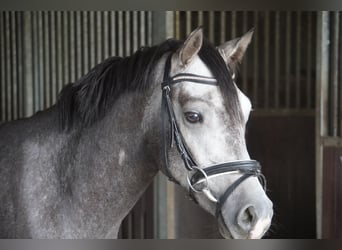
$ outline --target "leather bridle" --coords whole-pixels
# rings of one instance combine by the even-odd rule
[[[186,168],[188,171],[187,181],[189,186],[189,190],[190,196],[194,198],[194,193],[203,192],[211,201],[216,203],[216,215],[218,218],[221,214],[222,206],[235,189],[244,181],[248,178],[254,176],[258,178],[264,189],[266,189],[266,180],[264,176],[261,172],[261,165],[256,160],[247,160],[228,162],[214,165],[202,168],[197,165],[187,146],[177,123],[170,95],[172,85],[186,81],[201,84],[206,84],[218,86],[215,78],[186,73],[177,74],[171,77],[169,76],[171,68],[171,62],[172,52],[166,60],[163,81],[161,85],[162,91],[162,132],[164,165],[161,169],[170,180],[178,184],[180,183],[172,176],[169,168],[168,157],[167,153],[168,147],[166,132],[167,130],[167,117],[169,121],[170,131],[170,148],[175,143]],[[219,197],[215,197],[210,190],[208,183],[208,179],[223,175],[232,174],[237,173],[243,174],[233,184],[229,186],[225,192]],[[200,189],[196,189],[195,186],[201,183],[205,183],[204,187]],[[190,178],[189,175],[191,172],[195,172]]]

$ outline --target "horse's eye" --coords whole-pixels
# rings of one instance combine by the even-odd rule
[[[191,112],[185,112],[185,116],[188,122],[193,123],[202,122],[203,118],[202,120],[202,115],[200,113],[189,111]]]

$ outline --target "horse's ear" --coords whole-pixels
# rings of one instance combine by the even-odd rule
[[[219,46],[218,49],[223,57],[227,64],[233,68],[234,68],[237,63],[240,63],[246,51],[248,46],[251,41],[254,32],[254,28],[253,28],[241,37],[231,40]]]
[[[179,58],[182,65],[184,66],[188,65],[191,61],[198,53],[201,48],[203,40],[203,33],[202,28],[197,28],[190,34],[184,43],[180,50],[179,54]]]

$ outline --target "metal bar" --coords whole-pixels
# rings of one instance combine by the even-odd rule
[[[270,93],[269,88],[270,83],[269,72],[269,67],[270,63],[269,60],[270,36],[270,14],[267,10],[265,13],[264,34],[264,54],[265,58],[264,75],[265,81],[264,104],[264,108],[266,109],[270,108],[269,105],[269,97]]]
[[[226,40],[226,13],[225,11],[221,11],[220,14],[220,42],[222,45]]]
[[[291,55],[292,57],[291,48],[291,12],[287,10],[286,15],[286,35],[285,52],[286,50],[285,57],[285,106],[286,108],[290,108],[291,102],[290,87],[291,89]],[[301,49],[297,47],[297,49],[299,49],[300,50]],[[298,53],[299,52],[295,53],[298,54]]]
[[[116,13],[113,11],[111,11],[110,14],[110,45],[111,51],[110,49],[111,56],[116,56],[116,38],[115,34],[117,33],[116,26]]]
[[[97,11],[95,11],[95,27],[96,27],[95,31],[96,43],[95,47],[96,53],[95,65],[101,62],[102,60],[102,33],[101,12]]]
[[[103,14],[102,18],[103,28],[103,56],[102,60],[106,59],[105,58],[109,57],[109,24],[108,19],[109,21],[109,15],[108,11],[104,11]]]
[[[90,68],[94,67],[96,64],[96,49],[95,28],[95,19],[96,21],[95,11],[90,11],[89,19],[89,35],[90,37],[89,42],[89,46],[90,64]]]
[[[34,61],[31,67],[32,67],[33,71],[34,71],[33,88],[33,108],[32,113],[33,113],[39,109],[40,98],[39,97],[39,83],[41,78],[40,69],[41,62],[40,57],[41,59],[40,53],[41,43],[39,37],[41,32],[41,28],[39,24],[39,20],[40,14],[39,12],[34,12],[32,17],[33,19],[33,27],[32,31],[33,37],[32,45],[33,43],[33,55]]]
[[[145,38],[144,40],[145,34],[145,13],[144,11],[140,11],[140,46],[145,46]]]
[[[203,11],[198,11],[198,26],[203,26]]]
[[[147,16],[147,20],[148,32],[147,41],[147,45],[150,46],[152,45],[152,38],[153,34],[152,30],[153,32],[152,25],[152,11],[148,11]]]
[[[12,93],[11,95],[12,89],[11,72],[10,66],[7,62],[5,65],[5,78],[6,86],[5,84],[6,94],[6,120],[12,120],[11,104],[12,100]],[[10,15],[9,11],[4,13],[5,19],[5,41],[4,45],[5,49],[5,54],[6,62],[10,61],[11,55],[11,51],[10,30]]]
[[[57,80],[58,78],[57,74],[59,65],[58,66],[58,62],[56,63],[57,56],[55,52],[56,52],[56,35],[58,32],[58,30],[55,22],[57,13],[56,11],[52,11],[54,12],[50,12],[50,44],[49,52],[50,56],[50,60],[51,80],[51,85],[52,83],[51,90],[51,98],[49,102],[49,106],[50,106],[56,102],[58,88],[58,84]]]
[[[209,11],[209,39],[212,43],[216,42],[213,40],[215,39],[214,35],[215,27],[215,15],[214,11]]]
[[[317,238],[322,238],[322,203],[323,161],[323,146],[321,143],[321,138],[327,135],[327,114],[326,109],[329,78],[329,34],[329,12],[323,11],[317,13],[317,45],[316,52],[317,50],[316,70],[316,101],[317,105],[316,110],[316,171],[316,222]]]
[[[23,46],[24,36],[24,26],[23,28],[24,21],[23,23],[24,12],[20,11],[21,12],[16,12],[16,25],[18,29],[17,32],[17,42],[18,46],[17,53],[17,65],[18,85],[18,107],[19,105],[18,113],[19,111],[18,116],[20,117],[24,117],[25,106],[24,103],[24,96],[25,96],[23,91],[24,89],[24,78],[23,74],[24,72],[23,68],[24,64],[24,59],[23,54],[24,56],[24,49],[23,51],[24,45]]]
[[[48,102],[50,98],[50,72],[49,67],[50,69],[49,62],[50,64],[49,51],[49,36],[50,30],[48,22],[48,18],[49,13],[47,11],[43,11],[42,16],[42,45],[43,43],[42,49],[43,53],[42,60],[42,71],[43,77],[41,82],[40,83],[41,91],[42,105],[40,108],[41,110],[46,108],[48,106]]]
[[[84,61],[83,57],[82,48],[84,44],[83,45],[82,32],[82,27],[81,12],[79,11],[77,11],[73,14],[75,14],[75,55],[76,53],[75,64],[76,62],[75,68],[76,72],[75,73],[75,80],[77,80],[82,74],[83,65]]]
[[[180,39],[180,13],[181,12],[177,11],[175,13],[175,37],[176,39]]]
[[[123,56],[123,15],[122,11],[118,11],[118,54],[119,56]],[[144,17],[143,18],[144,20]]]
[[[70,67],[70,45],[68,41],[69,29],[68,24],[69,16],[69,12],[62,12],[62,20],[63,40],[63,55],[64,61],[62,70],[63,80],[62,80],[64,84],[71,82],[69,69]]]
[[[166,20],[165,29],[165,39],[170,38],[171,38],[175,37],[174,30],[174,12],[170,11],[167,11],[166,13],[165,22]]]
[[[63,86],[63,70],[62,72],[63,66],[61,65],[65,64],[65,61],[63,61],[63,57],[64,51],[62,36],[63,36],[62,15],[62,11],[58,11],[56,14],[56,31],[57,31],[55,40],[56,42],[56,46],[54,51],[56,67],[56,95],[57,93],[56,99],[58,95]]]
[[[170,239],[174,239],[176,238],[176,234],[175,215],[175,186],[173,182],[168,181],[166,185],[167,199],[167,238]]]
[[[39,11],[37,17],[39,31],[38,29],[38,43],[39,45],[37,49],[39,54],[38,59],[38,63],[39,69],[38,67],[38,72],[37,91],[37,96],[36,94],[37,102],[37,106],[36,106],[34,111],[42,110],[44,106],[44,92],[45,86],[43,85],[45,77],[44,62],[44,13],[43,11]]]
[[[191,11],[186,11],[186,34],[190,34],[191,32],[192,20]]]
[[[339,12],[332,12],[332,25],[331,48],[331,52],[332,50],[331,57],[331,77],[330,81],[331,85],[329,98],[330,104],[329,135],[336,137],[338,132],[338,76],[338,58],[339,50],[338,52],[339,42]]]
[[[81,18],[82,24],[81,39],[83,42],[82,48],[83,61],[82,65],[83,65],[81,73],[83,75],[87,73],[89,71],[90,67],[89,63],[90,59],[89,50],[89,44],[90,40],[89,35],[89,11],[82,11],[81,14],[82,14]]]
[[[133,29],[132,33],[133,41],[133,50],[131,51],[136,51],[138,48],[139,41],[138,40],[138,16],[137,11],[133,11]]]
[[[10,31],[11,51],[11,56],[10,60],[12,61],[11,68],[11,80],[10,84],[12,84],[12,104],[11,102],[12,110],[12,119],[17,119],[18,117],[18,79],[17,64],[19,63],[17,60],[17,50],[18,50],[16,38],[17,36],[17,29],[15,17],[15,12],[11,10],[10,15],[10,20],[11,18],[10,27]]]
[[[70,76],[70,80],[68,81],[75,82],[76,78],[77,78],[76,67],[76,61],[75,63],[76,57],[76,48],[75,27],[75,20],[74,22],[75,16],[75,12],[73,11],[68,13],[69,15],[68,26],[69,24],[69,35],[68,33],[69,41],[69,62],[70,70],[69,72]]]
[[[296,98],[295,106],[298,110],[300,108],[301,100],[301,31],[302,33],[301,27],[302,23],[301,22],[301,12],[297,12],[296,14],[297,18],[296,19],[297,23],[296,28],[296,47],[297,49],[296,56]]]
[[[125,38],[125,56],[129,56],[131,53],[131,48],[130,43],[131,39],[130,28],[130,15],[129,11],[127,11],[123,14],[125,14],[125,29],[126,33]]]

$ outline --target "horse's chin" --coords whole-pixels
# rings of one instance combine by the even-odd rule
[[[237,233],[232,234],[231,232],[224,222],[222,217],[221,216],[218,220],[218,223],[219,231],[222,237],[226,239],[261,239],[266,231],[268,230],[268,226],[264,231],[260,233],[256,232],[256,230],[252,230],[248,235],[241,235]]]

